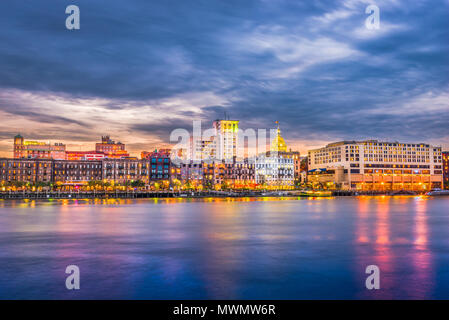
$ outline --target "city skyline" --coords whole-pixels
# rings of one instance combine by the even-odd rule
[[[241,120],[241,128],[272,128],[276,120],[281,123],[285,140],[289,147],[302,153],[335,141],[378,139],[429,143],[449,150],[448,33],[446,14],[449,1],[413,4],[403,1],[376,1],[381,13],[380,30],[365,29],[367,1],[348,0],[337,4],[331,2],[301,3],[254,1],[243,3],[178,3],[174,6],[137,1],[132,7],[117,3],[77,1],[81,14],[81,29],[74,31],[65,30],[65,8],[69,3],[42,1],[38,9],[29,2],[0,4],[0,33],[4,50],[0,53],[0,157],[11,157],[11,141],[18,132],[29,139],[65,143],[70,150],[90,150],[101,135],[109,135],[126,144],[132,156],[139,155],[141,151],[168,146],[170,132],[176,128],[192,129],[192,119],[202,120],[208,124],[227,113],[230,117]]]

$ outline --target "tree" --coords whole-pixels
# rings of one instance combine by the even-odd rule
[[[14,181],[10,183],[12,184],[12,186],[18,189],[21,188],[22,188],[28,184],[26,182],[18,181]]]
[[[132,182],[131,185],[134,188],[140,188],[145,187],[145,183],[141,180],[136,180]]]
[[[179,190],[181,185],[181,181],[177,179],[173,179],[171,185],[172,183],[172,185],[175,190]]]
[[[189,180],[187,180],[184,186],[185,189],[187,190],[191,190],[193,189],[193,185],[191,181]]]
[[[126,180],[123,184],[123,185],[127,191],[132,185],[132,182],[128,180]]]
[[[221,190],[228,190],[229,188],[229,186],[227,182],[223,180],[221,184]]]

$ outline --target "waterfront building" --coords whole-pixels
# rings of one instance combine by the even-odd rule
[[[157,149],[153,152],[148,154],[146,158],[150,162],[149,176],[150,180],[154,181],[158,181],[162,180],[163,181],[170,182],[171,178],[171,152],[169,149],[165,149],[157,150]]]
[[[300,167],[300,153],[296,151],[287,151],[287,146],[281,134],[280,129],[278,125],[276,137],[272,141],[270,145],[270,151],[260,154],[256,157],[255,170],[255,177],[256,183],[264,187],[270,188],[289,189],[293,188],[296,179],[298,179],[300,175],[299,171]],[[294,170],[297,166],[298,170]]]
[[[94,160],[85,161],[81,160],[66,160],[68,161],[55,160],[52,167],[53,169],[53,177],[52,182],[56,183],[57,185],[70,186],[86,185],[90,181],[102,181],[102,167],[103,163],[102,161]]]
[[[210,163],[203,163],[203,182],[206,187],[210,189],[218,189],[233,188],[237,189],[244,188],[253,188],[255,185],[255,164],[247,159],[241,161],[225,162],[227,161],[218,161]]]
[[[123,184],[127,182],[131,182],[140,180],[147,184],[149,183],[149,172],[150,162],[145,159],[141,160],[135,159],[114,159],[106,158],[102,160],[103,180],[116,184]]]
[[[225,161],[203,162],[199,163],[195,161],[191,161],[190,163],[183,163],[179,165],[179,171],[175,178],[178,179],[181,185],[188,185],[195,188],[201,187],[202,188],[219,190],[225,188],[253,188],[255,185],[255,165],[247,160],[239,162],[226,163]]]
[[[49,183],[53,181],[52,179],[53,175],[52,163],[53,161],[49,159],[0,159],[0,180],[2,183],[9,182],[22,182],[26,183],[47,182]]]
[[[172,152],[172,150],[170,149],[157,149],[154,151],[142,151],[141,154],[141,159],[145,159],[149,160],[155,153],[164,154],[170,156],[171,156]],[[179,155],[179,152],[178,153]]]
[[[66,156],[65,154],[66,148],[65,144],[59,143],[52,144],[48,143],[35,141],[25,141],[23,137],[20,134],[14,137],[14,149],[13,153],[14,159],[28,158],[31,159],[51,159],[64,160]]]
[[[230,163],[225,163],[224,179],[224,183],[229,187],[237,189],[244,188],[254,188],[256,183],[255,178],[255,164],[245,159],[246,160]]]
[[[289,189],[293,188],[295,179],[294,172],[294,161],[293,156],[287,153],[267,152],[267,153],[258,155],[256,159],[255,168],[255,179],[257,184],[263,187],[278,189]]]
[[[300,181],[301,183],[305,183],[307,182],[308,166],[308,157],[306,156],[304,157],[300,157]]]
[[[180,182],[181,186],[188,186],[194,188],[198,188],[199,186],[204,187],[203,182],[203,167],[204,163],[198,163],[192,160],[190,163],[183,163],[179,165],[179,171],[177,171],[176,179]]]
[[[289,155],[292,157],[293,161],[294,181],[295,184],[297,184],[301,182],[301,159],[300,152],[298,151],[293,151],[290,149],[289,151],[285,153],[285,155]]]
[[[125,146],[123,143],[119,142],[116,143],[115,141],[111,140],[109,136],[102,136],[102,142],[100,143],[96,143],[96,149],[95,151],[99,153],[104,153],[107,158],[119,159],[129,157],[129,153],[126,151]]]
[[[368,140],[364,141],[345,141],[332,143],[322,148],[308,151],[308,180],[315,185],[324,186],[330,189],[379,190],[404,190],[423,191],[435,188],[441,188],[443,180],[442,169],[442,156],[441,147],[432,146],[428,144],[419,143],[382,142],[375,140]]]
[[[66,160],[75,161],[87,160],[86,161],[100,160],[104,159],[106,155],[102,152],[92,151],[66,151]]]
[[[172,171],[171,156],[171,149],[157,149],[151,152],[142,151],[141,155],[142,159],[147,159],[150,163],[150,180],[170,180]]]
[[[446,189],[449,189],[449,152],[444,152],[442,153],[443,161],[443,177],[444,185]]]
[[[222,186],[224,186],[226,171],[226,167],[224,161],[216,161],[214,162],[210,162],[202,163],[203,167],[203,182],[206,187],[210,189],[221,189]]]

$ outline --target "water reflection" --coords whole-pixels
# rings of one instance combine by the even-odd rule
[[[358,203],[355,236],[355,251],[357,262],[355,273],[360,280],[366,279],[368,275],[364,274],[365,267],[372,264],[379,266],[381,273],[381,290],[367,290],[361,280],[358,297],[365,298],[373,298],[392,299],[397,298],[420,299],[433,297],[433,288],[435,284],[435,277],[433,263],[434,255],[429,246],[429,226],[428,221],[436,210],[427,205],[438,202],[425,197],[392,197],[368,198],[360,197]]]
[[[447,265],[449,259],[442,252],[449,250],[449,242],[444,231],[449,225],[449,216],[445,214],[449,199],[434,199],[427,197],[372,197],[299,199],[266,198],[145,199],[90,199],[35,201],[0,201],[0,298],[133,298],[156,299],[245,299],[359,298],[368,299],[449,298],[449,283],[437,280],[441,271],[437,267]],[[65,267],[70,264],[78,264],[83,273],[82,290],[73,294],[64,289]],[[381,291],[370,291],[365,288],[365,267],[372,264],[381,268]]]

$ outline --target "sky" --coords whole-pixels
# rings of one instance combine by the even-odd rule
[[[101,135],[110,134],[112,139],[125,143],[132,154],[139,155],[140,151],[169,146],[170,133],[177,128],[192,129],[192,120],[202,120],[204,128],[210,127],[213,120],[227,116],[240,121],[240,128],[273,128],[278,120],[288,146],[302,152],[336,141],[371,139],[406,142],[425,142],[449,148],[449,0],[379,1],[218,0],[164,1],[134,0],[122,1],[82,0],[23,0],[0,2],[0,156],[12,157],[12,137],[20,132],[26,139],[66,143],[69,150],[93,150]],[[80,30],[68,30],[65,25],[67,6],[73,4],[80,8]],[[380,11],[380,28],[372,30],[365,27],[366,6],[376,4]]]

